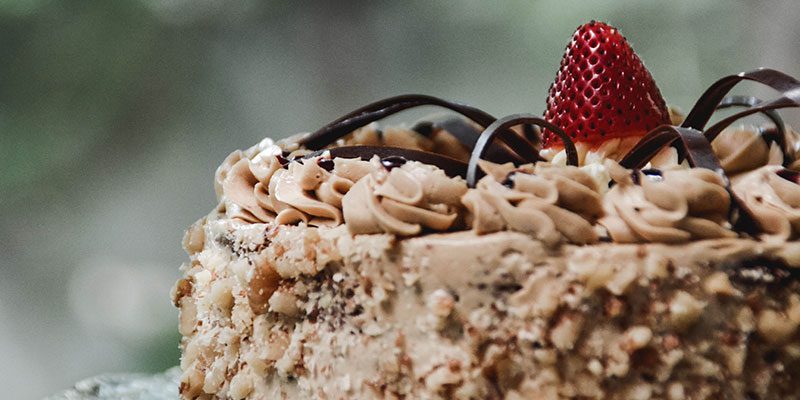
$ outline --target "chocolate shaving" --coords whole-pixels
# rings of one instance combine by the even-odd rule
[[[395,168],[401,167],[402,165],[406,164],[408,160],[406,158],[398,156],[390,156],[381,159],[381,163],[384,168],[390,171]]]
[[[710,86],[697,101],[683,122],[682,127],[691,128],[702,131],[725,96],[735,85],[745,80],[753,81],[770,87],[782,93],[782,98],[768,103],[762,103],[758,106],[739,114],[745,114],[733,119],[730,123],[747,115],[771,109],[789,107],[797,102],[789,99],[798,99],[800,84],[795,78],[775,70],[762,68],[756,70],[723,77]],[[779,101],[782,99],[788,100],[788,103]],[[708,140],[713,140],[714,136],[710,136]],[[766,107],[769,103],[770,107]]]
[[[752,258],[724,264],[719,267],[727,272],[732,282],[742,285],[771,285],[779,286],[800,279],[800,269],[788,265],[785,260],[775,257],[761,256],[757,256]]]
[[[486,127],[496,120],[493,116],[479,109],[463,104],[448,101],[432,96],[412,94],[392,97],[375,102],[354,111],[343,116],[301,139],[298,144],[312,150],[318,150],[333,143],[340,138],[355,130],[368,124],[399,112],[415,107],[431,105],[443,107],[459,113],[472,120],[482,127]],[[536,157],[537,153],[529,148],[530,143],[519,135],[505,135],[502,142],[516,150],[512,153],[521,156],[516,158],[519,163]]]
[[[474,148],[468,164],[467,175],[467,183],[469,187],[474,187],[479,177],[479,168],[478,161],[482,159],[488,147],[495,138],[501,140],[505,137],[512,136],[521,137],[508,128],[524,124],[539,126],[557,134],[564,145],[568,165],[578,166],[578,156],[573,142],[569,136],[563,130],[539,117],[529,114],[514,114],[499,119],[486,128],[481,134]],[[535,152],[536,158],[528,161],[533,162],[543,160],[536,149],[535,145],[532,144],[528,149]],[[511,147],[516,152],[523,150],[516,147]]]
[[[334,166],[334,162],[330,159],[320,158],[317,163],[319,166],[329,172],[333,170]]]
[[[433,133],[434,129],[436,129],[434,121],[423,120],[416,123],[410,129],[421,135],[426,137],[430,137]]]
[[[331,158],[358,158],[367,161],[376,156],[382,159],[390,160],[393,166],[400,163],[398,158],[433,165],[443,170],[445,174],[451,177],[459,176],[464,177],[466,172],[467,166],[464,162],[445,156],[435,153],[396,147],[384,146],[346,146],[322,150],[308,154],[303,158],[310,158],[323,155],[325,152],[329,152]]]
[[[782,178],[796,184],[800,184],[800,172],[792,170],[786,169],[785,168],[776,172],[777,175]]]

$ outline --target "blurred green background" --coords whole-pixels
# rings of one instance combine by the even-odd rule
[[[669,103],[688,109],[704,88],[719,76],[766,65],[800,77],[800,1],[768,1],[531,1],[527,2],[441,1],[258,2],[251,0],[160,0],[114,1],[0,0],[0,375],[5,399],[37,398],[70,386],[74,381],[97,373],[120,371],[158,372],[178,363],[177,315],[167,295],[185,255],[179,247],[183,229],[214,206],[212,171],[231,150],[248,146],[264,138],[311,130],[360,105],[393,94],[421,92],[464,101],[501,116],[516,112],[541,112],[563,49],[577,25],[594,18],[618,25],[647,64]],[[799,125],[796,111],[786,118]]]

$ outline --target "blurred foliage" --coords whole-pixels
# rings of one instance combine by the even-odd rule
[[[4,54],[0,67],[0,102],[3,110],[0,141],[0,168],[7,172],[0,177],[0,191],[17,192],[21,186],[46,179],[49,185],[65,182],[58,177],[80,169],[87,156],[97,149],[120,137],[136,108],[133,104],[146,89],[148,68],[158,56],[158,26],[151,15],[136,2],[77,2],[71,5],[43,1],[9,2],[18,6],[5,6],[0,25],[0,46]]]

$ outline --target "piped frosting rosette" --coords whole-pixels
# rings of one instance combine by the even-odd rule
[[[278,224],[293,224],[301,222],[316,226],[329,225],[337,225],[343,222],[341,209],[342,199],[355,182],[368,173],[371,167],[369,163],[356,159],[332,159],[326,154],[289,163],[282,157],[280,148],[269,144],[251,158],[242,157],[246,154],[232,154],[217,173],[217,181],[220,182],[222,196],[227,216],[249,222],[274,222]]]
[[[351,233],[358,234],[388,233],[403,236],[410,236],[418,234],[424,230],[443,231],[450,229],[457,222],[461,206],[459,199],[467,189],[464,179],[448,177],[440,168],[418,162],[401,159],[388,159],[382,160],[376,156],[369,162],[372,166],[371,172],[358,181],[342,199],[344,218]]]
[[[627,170],[615,162],[610,160],[605,163],[614,185],[606,194],[604,200],[605,216],[599,220],[600,225],[606,228],[611,239],[616,242],[629,243],[657,242],[670,243],[686,242],[690,240],[735,237],[736,233],[729,229],[727,217],[730,205],[730,197],[725,187],[725,182],[721,176],[712,170],[701,168],[681,170],[655,171]]]
[[[712,144],[713,149],[720,161],[720,165],[729,176],[733,176],[745,172],[753,170],[766,165],[776,165],[780,166],[783,162],[783,153],[779,145],[775,142],[769,143],[763,139],[760,130],[753,126],[742,126],[735,128],[730,128],[723,131]]]
[[[542,163],[530,164],[515,168],[511,163],[500,165],[483,161],[480,166],[488,174],[463,196],[462,201],[469,211],[468,217],[473,230],[479,235],[508,229],[529,234],[549,245],[554,245],[563,239],[571,243],[582,244],[594,243],[599,239],[592,225],[602,213],[601,196],[592,177],[578,168],[573,166],[555,167]]]

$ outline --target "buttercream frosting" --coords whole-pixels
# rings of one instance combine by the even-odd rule
[[[676,243],[697,239],[705,239],[735,237],[735,233],[729,229],[727,216],[730,205],[730,197],[725,188],[725,182],[721,176],[713,171],[699,168],[680,170],[669,170],[650,175],[637,170],[630,171],[609,160],[606,165],[614,185],[605,196],[604,201],[605,216],[600,219],[599,223],[606,228],[612,241],[625,243],[648,242]]]
[[[765,165],[781,165],[783,161],[783,154],[779,145],[774,142],[768,144],[762,137],[757,128],[752,126],[744,126],[733,129],[725,129],[712,143],[712,147],[719,160],[724,171],[730,176],[753,170]]]
[[[368,162],[352,159],[339,159],[331,160],[328,154],[292,162],[288,162],[282,158],[280,148],[273,145],[265,148],[249,159],[244,153],[233,153],[216,174],[227,217],[252,222],[274,222],[278,224],[292,224],[301,222],[316,226],[327,225],[337,225],[343,222],[341,209],[343,196],[353,185],[355,181],[366,175],[371,167]],[[332,166],[331,172],[319,165],[323,162],[329,162]]]
[[[759,225],[768,239],[784,241],[790,239],[797,238],[800,233],[800,186],[796,181],[792,181],[793,176],[782,177],[778,172],[786,171],[780,166],[765,166],[746,174],[733,185],[734,192]],[[798,173],[789,171],[791,176]]]
[[[376,157],[369,162],[373,165],[371,172],[358,181],[342,199],[344,218],[351,234],[390,233],[402,236],[416,235],[424,229],[439,231],[447,230],[454,226],[459,216],[461,195],[467,190],[465,181],[460,178],[450,178],[439,168],[413,161],[406,162],[400,166],[392,168],[382,168],[380,159]]]
[[[507,229],[530,234],[550,245],[558,243],[562,237],[569,242],[579,244],[593,243],[599,239],[592,225],[602,213],[601,196],[593,179],[585,172],[576,167],[552,167],[542,163],[515,168],[511,163],[500,165],[482,161],[482,166],[488,174],[463,196],[462,201],[470,212],[469,216],[473,230],[479,234],[495,232]]]

